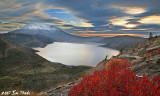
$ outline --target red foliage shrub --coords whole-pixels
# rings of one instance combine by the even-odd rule
[[[131,65],[130,62],[129,62],[126,60],[118,59],[113,60],[109,61],[106,65],[106,69],[105,67],[106,70],[111,70],[116,68],[116,70],[118,66],[118,69],[121,69],[129,67]]]
[[[154,77],[152,82],[151,82],[147,76],[144,76],[140,79],[138,79],[138,78],[134,72],[131,72],[131,68],[130,70],[129,66],[130,65],[128,61],[119,59],[115,59],[115,60],[108,62],[106,65],[107,68],[103,70],[99,71],[95,71],[93,75],[86,75],[84,76],[82,81],[77,85],[73,86],[70,90],[69,96],[160,96],[160,88],[159,90],[160,84],[160,76]]]
[[[160,48],[157,48],[159,49],[153,50],[151,51],[146,54],[146,57],[153,55],[158,54],[160,53]]]

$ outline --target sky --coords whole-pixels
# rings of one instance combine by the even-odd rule
[[[64,31],[71,34],[81,36],[106,36],[106,37],[122,35],[141,36],[148,36],[150,31],[151,32],[155,35],[160,35],[160,0],[0,0],[0,33],[4,33],[21,28],[27,24],[34,23],[42,23],[54,25],[60,28]]]

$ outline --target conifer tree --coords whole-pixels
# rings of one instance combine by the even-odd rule
[[[149,35],[149,40],[153,38],[153,35],[151,31]]]

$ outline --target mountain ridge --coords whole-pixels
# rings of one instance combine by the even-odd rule
[[[146,38],[139,37],[135,37],[126,35],[122,36],[118,36],[107,38],[102,39],[101,42],[102,42],[105,44],[101,46],[103,47],[107,47],[115,49],[119,49],[118,50],[122,48],[124,48],[126,50],[132,47],[137,45],[137,44],[142,42],[146,40]]]

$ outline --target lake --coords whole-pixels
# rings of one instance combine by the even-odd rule
[[[84,44],[72,43],[56,42],[49,44],[43,48],[35,48],[35,49],[40,51],[36,53],[43,57],[52,62],[58,62],[67,65],[80,65],[95,66],[101,61],[108,55],[108,58],[110,58],[119,54],[119,51],[117,50],[112,49],[108,48],[100,47],[99,45],[101,44],[89,43]]]

